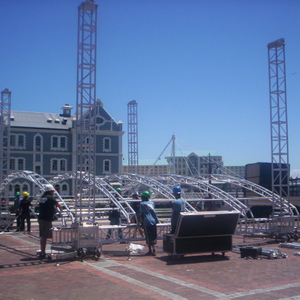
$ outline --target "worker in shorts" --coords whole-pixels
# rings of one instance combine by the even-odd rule
[[[139,210],[141,215],[142,221],[142,225],[145,231],[146,242],[148,246],[149,250],[145,255],[151,255],[155,256],[156,255],[156,251],[155,246],[157,242],[157,231],[156,224],[159,223],[157,216],[156,217],[154,202],[153,202],[149,200],[151,196],[150,192],[149,191],[145,191],[141,193],[141,199],[140,206]]]
[[[40,245],[41,249],[40,254],[40,258],[42,259],[46,257],[46,246],[47,240],[48,238],[52,238],[52,232],[51,230],[52,226],[52,222],[54,215],[56,212],[56,207],[58,207],[62,211],[62,207],[57,201],[54,197],[54,193],[55,191],[54,187],[50,184],[46,184],[45,187],[44,193],[42,197],[39,202],[39,216],[38,220],[39,224],[40,240]]]
[[[186,205],[185,201],[181,198],[182,191],[180,186],[175,186],[172,192],[175,198],[175,199],[172,203],[172,207],[171,226],[171,234],[174,234],[176,229],[177,224],[179,219],[180,213],[185,211]]]

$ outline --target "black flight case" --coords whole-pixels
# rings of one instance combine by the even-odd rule
[[[224,256],[226,251],[232,251],[232,236],[235,232],[237,224],[239,219],[240,213],[234,210],[235,211],[213,211],[180,213],[180,215],[176,229],[175,234],[164,234],[163,239],[163,248],[164,252],[168,253],[170,258],[175,257],[181,257],[186,254],[207,253],[221,252]]]

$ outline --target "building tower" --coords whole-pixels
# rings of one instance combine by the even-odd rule
[[[83,214],[82,211],[83,197],[88,211],[89,220],[94,223],[95,219],[95,170],[96,164],[95,160],[96,128],[95,112],[96,108],[96,53],[97,31],[97,6],[93,0],[87,0],[79,5],[78,10],[78,40],[77,63],[77,94],[76,117],[76,135],[77,139],[76,143],[76,170],[77,172],[75,186],[76,184],[76,210],[75,222],[81,222]]]
[[[128,106],[128,173],[133,173],[137,174],[138,172],[138,131],[137,110],[137,103],[134,99],[128,103],[127,108]]]
[[[283,38],[268,44],[269,76],[269,86],[270,108],[271,134],[272,167],[272,192],[277,194],[281,197],[288,198],[289,194],[289,162],[288,139],[287,101],[286,98],[286,79],[285,56],[285,41]]]
[[[8,176],[10,157],[10,130],[11,108],[11,92],[6,88],[5,90],[1,92],[0,117],[1,115],[0,130],[0,182],[7,174]]]

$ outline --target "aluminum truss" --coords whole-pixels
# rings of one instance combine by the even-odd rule
[[[95,5],[93,0],[88,0],[79,4],[78,11],[78,41],[77,64],[77,95],[76,118],[76,135],[77,141],[76,164],[76,178],[75,182],[76,190],[75,200],[76,204],[75,219],[78,224],[82,221],[82,194],[84,191],[85,197],[88,201],[89,214],[91,215],[90,221],[94,223],[95,219],[95,178],[96,158],[95,154],[96,136],[96,122],[95,118],[96,112],[96,53],[97,31],[97,5]]]
[[[217,174],[210,175],[206,175],[196,176],[198,178],[205,180],[209,180],[209,177],[211,177],[211,180],[222,182],[230,183],[230,184],[244,188],[257,194],[271,202],[275,207],[281,207],[286,215],[294,216],[293,215],[299,216],[299,213],[296,207],[288,201],[284,199],[280,198],[280,196],[275,194],[275,195],[269,190],[261,186],[254,183],[241,178],[238,178],[227,175]]]
[[[128,223],[130,223],[130,220],[135,214],[134,210],[131,207],[129,203],[123,199],[120,194],[121,198],[119,201],[116,197],[115,189],[108,183],[101,178],[97,177],[91,182],[95,182],[95,189],[96,193],[99,192],[103,194],[119,209],[121,214],[123,218],[127,220]],[[83,181],[87,184],[90,179],[91,181],[91,177],[88,173],[84,173],[79,176],[74,172],[69,173],[65,173],[54,177],[54,178],[48,181],[54,185],[62,181],[76,178],[81,177]],[[81,220],[86,222],[91,220],[95,218],[95,211],[90,211],[89,207],[88,207],[90,203],[88,198],[82,197],[80,210],[81,212]]]
[[[133,100],[129,102],[127,106],[128,110],[128,173],[133,173],[137,174],[138,172],[138,124],[137,105],[137,101]]]
[[[211,195],[212,197],[211,201],[215,199],[221,200],[231,207],[239,211],[242,216],[246,217],[248,211],[253,218],[252,213],[248,207],[240,201],[229,194],[218,188],[210,184],[203,180],[197,179],[193,177],[189,177],[176,175],[154,175],[150,176],[160,182],[162,182],[170,188],[171,188],[175,185],[187,185],[198,189],[206,194]]]
[[[280,196],[281,199],[289,197],[289,161],[288,138],[287,101],[286,98],[286,80],[285,57],[285,41],[283,38],[268,44],[269,76],[269,86],[270,108],[271,132],[272,167],[272,191]],[[281,208],[280,213],[282,216],[284,213],[283,208]]]
[[[6,176],[8,175],[10,159],[10,130],[11,108],[11,92],[6,88],[5,90],[1,92],[0,115],[1,118],[0,123],[0,180],[1,180]]]
[[[3,179],[0,184],[0,192],[4,191],[8,186],[10,182],[11,182],[20,178],[25,179],[35,184],[39,189],[39,193],[36,194],[33,200],[37,203],[44,192],[45,190],[45,185],[50,183],[50,181],[48,181],[43,177],[41,175],[31,171],[21,171],[19,172],[15,172],[10,174]],[[59,194],[57,191],[54,195],[56,196],[66,209],[67,214],[66,215],[72,222],[73,223],[74,221],[73,216],[68,206],[64,200]],[[64,226],[66,225],[66,221],[61,213],[62,221],[62,225]]]
[[[165,185],[156,180],[151,177],[134,174],[129,174],[124,173],[120,174],[112,174],[104,177],[103,180],[109,182],[113,182],[117,181],[123,183],[123,194],[129,193],[137,190],[139,186],[144,185],[142,186],[147,186],[150,190],[152,194],[152,199],[160,197],[171,200],[175,199],[172,193],[172,188]],[[196,211],[187,201],[186,206],[186,211]]]

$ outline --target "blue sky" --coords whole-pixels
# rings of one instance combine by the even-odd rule
[[[106,109],[116,119],[124,122],[123,154],[127,160],[127,103],[134,99],[138,102],[139,152],[140,163],[156,160],[174,134],[181,142],[176,151],[199,150],[221,154],[225,165],[242,165],[250,163],[271,161],[270,115],[268,76],[268,57],[267,44],[280,38],[285,38],[286,46],[287,91],[290,162],[293,176],[300,175],[300,161],[299,156],[300,68],[300,1],[292,0],[130,0],[95,0],[98,6],[97,95],[103,102]],[[12,93],[12,110],[20,110],[56,113],[66,103],[75,106],[76,100],[77,8],[82,0],[45,1],[37,0],[0,0],[1,39],[0,56],[0,89],[9,88]],[[170,147],[163,156],[170,156]]]

